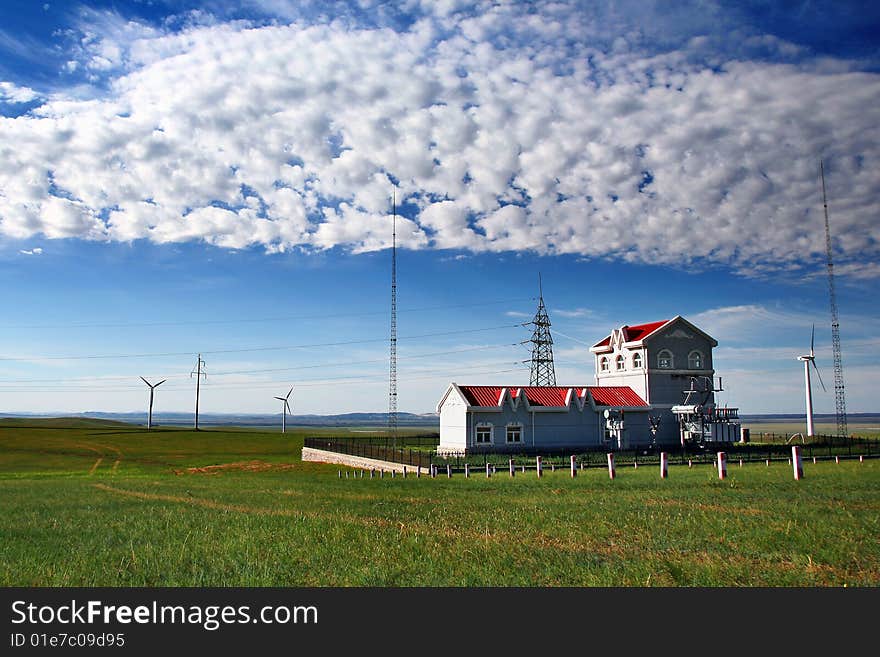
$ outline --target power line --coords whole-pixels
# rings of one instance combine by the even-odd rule
[[[324,377],[316,379],[299,379],[296,387],[311,387],[327,385],[341,385],[347,382],[354,383],[383,383],[385,375],[375,374],[349,375],[337,377]],[[91,386],[72,387],[58,386],[40,386],[11,392],[25,392],[29,393],[45,391],[84,392],[100,391],[105,392],[123,392],[141,389],[137,386],[116,386],[103,388]],[[214,390],[223,389],[259,388],[263,387],[267,388],[277,386],[283,379],[218,383],[205,382],[207,386]],[[438,370],[411,370],[422,376],[407,376],[408,381],[428,380],[445,375],[449,372],[457,373],[463,370],[484,368],[493,365],[486,363],[474,366],[454,366],[454,371],[448,369]],[[511,362],[505,361],[497,365],[513,365],[514,367],[498,370],[489,370],[470,372],[475,376],[520,371],[524,369],[521,362]],[[186,391],[187,387],[182,385],[176,386],[170,385],[168,391]]]
[[[0,362],[52,361],[57,360],[89,360],[135,358],[151,358],[181,356],[191,356],[193,351],[181,352],[143,353],[137,354],[110,354],[88,355],[60,356],[0,357]],[[384,342],[387,338],[368,339],[295,345],[259,347],[202,351],[201,353],[213,355],[235,353],[246,353],[340,346],[378,342]],[[520,328],[524,324],[511,324],[498,326],[429,333],[398,338],[399,340],[422,339],[421,338],[481,332],[511,328]]]
[[[43,329],[58,328],[65,329],[88,328],[111,328],[204,325],[212,325],[292,321],[377,315],[382,315],[386,311],[365,311],[327,314],[278,316],[274,317],[204,320],[176,320],[145,322],[99,322],[44,324],[0,324],[0,329]],[[532,301],[532,298],[514,298],[492,301],[420,307],[398,310],[398,313],[407,313],[470,307],[494,305],[527,301]]]
[[[339,361],[327,363],[318,363],[278,368],[263,368],[244,370],[234,370],[213,372],[211,376],[225,376],[229,375],[293,371],[295,370],[325,368],[386,362],[386,359],[369,359],[357,361]],[[125,375],[123,376],[99,376],[38,379],[0,379],[0,387],[12,383],[32,383],[99,382],[123,381],[131,379],[137,375]],[[462,349],[425,353],[420,353],[407,356],[407,360],[464,353],[469,352],[505,348],[518,345],[521,343],[507,343],[499,345],[484,345]],[[165,375],[166,379],[189,378],[187,374],[173,375]]]

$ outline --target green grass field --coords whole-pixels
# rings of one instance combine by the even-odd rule
[[[880,460],[805,463],[806,479],[794,482],[789,465],[729,465],[729,478],[720,482],[711,466],[671,467],[669,479],[661,481],[655,468],[621,468],[613,482],[602,469],[588,469],[572,480],[563,469],[537,479],[535,473],[445,478],[338,478],[338,466],[300,462],[302,438],[316,431],[265,432],[250,430],[146,430],[126,425],[84,421],[74,428],[32,421],[0,424],[0,585],[10,586],[878,586],[880,576]]]

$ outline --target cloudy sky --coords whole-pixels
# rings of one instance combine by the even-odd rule
[[[447,383],[528,383],[527,341],[541,274],[553,326],[559,383],[592,383],[594,371],[588,348],[615,327],[683,315],[717,338],[716,371],[725,381],[721,400],[750,413],[803,411],[801,363],[815,322],[817,363],[832,390],[831,341],[819,160],[825,164],[849,412],[878,411],[880,263],[880,4],[856,2],[602,2],[287,2],[283,0],[218,1],[44,2],[8,0],[0,5],[0,279],[4,300],[0,324],[0,411],[138,410],[147,398],[139,375],[169,380],[157,394],[157,410],[190,410],[196,352],[207,363],[203,412],[269,412],[292,384],[297,414],[387,409],[391,196],[397,199],[400,410],[432,412]],[[834,412],[833,395],[816,388],[816,411]]]

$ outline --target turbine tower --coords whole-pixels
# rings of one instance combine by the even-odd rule
[[[833,269],[832,250],[824,174],[824,165],[820,159],[820,170],[822,185],[826,247],[827,268],[830,302],[834,375],[835,406],[836,410],[837,436],[846,437],[848,433],[841,349],[838,312],[836,300]]]
[[[286,415],[290,410],[289,402],[288,401],[294,387],[291,388],[285,397],[281,397],[277,396],[273,398],[282,401],[282,433],[286,433]]]
[[[143,377],[140,377],[144,382],[150,389],[149,407],[148,416],[148,425],[147,427],[150,431],[152,424],[152,414],[154,395],[154,390],[159,386],[167,380],[163,380],[155,384],[152,384]]]
[[[815,363],[814,348],[814,339],[815,327],[813,326],[811,337],[810,354],[799,356],[798,360],[804,362],[805,388],[806,414],[807,436],[811,437],[815,435],[814,429],[813,414],[810,373],[810,363],[815,370],[824,391],[825,387],[818,369]]]
[[[395,448],[398,430],[397,403],[397,324],[396,301],[396,190],[393,190],[392,201],[392,252],[391,275],[391,310],[390,333],[390,359],[389,382],[389,397],[388,430]]]
[[[555,386],[556,382],[552,346],[553,342],[550,332],[551,324],[543,301],[541,277],[539,273],[539,303],[537,311],[532,323],[535,327],[531,340],[532,344],[532,351],[530,381],[530,386]]]

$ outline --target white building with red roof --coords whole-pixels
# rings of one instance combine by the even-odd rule
[[[440,417],[440,452],[451,453],[556,449],[622,448],[681,443],[682,433],[679,418],[671,410],[687,402],[685,393],[695,381],[710,382],[698,401],[701,408],[714,409],[714,374],[712,350],[718,344],[716,340],[680,316],[673,319],[617,328],[589,349],[595,355],[596,385],[534,387],[465,385],[450,384],[437,406]],[[735,441],[738,424],[718,423],[712,431],[712,440]],[[606,422],[608,415],[614,422]]]
[[[438,450],[442,453],[462,453],[482,451],[531,451],[587,448],[605,446],[628,447],[651,443],[647,403],[628,386],[549,386],[535,387],[513,386],[476,386],[451,383],[437,406],[440,417],[440,444]],[[626,421],[624,430],[610,434],[606,431],[604,410],[625,413]]]

